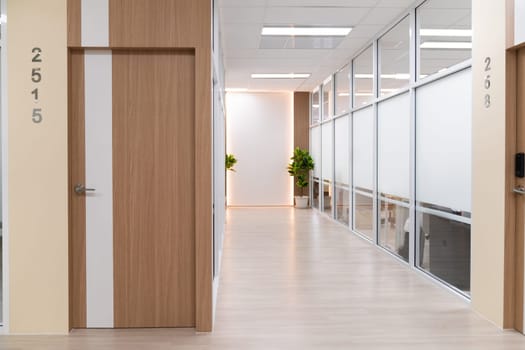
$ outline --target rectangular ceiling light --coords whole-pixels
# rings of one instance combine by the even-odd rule
[[[346,36],[352,31],[353,27],[263,27],[261,34],[264,36],[333,36]]]
[[[468,29],[421,29],[420,32],[420,36],[436,36],[457,37],[472,37],[472,30]]]
[[[382,74],[381,77],[383,79],[388,79],[403,80],[407,80],[410,78],[410,74],[404,73],[398,73],[394,74]],[[355,77],[357,79],[373,79],[373,74],[356,74]]]
[[[254,74],[251,74],[251,78],[254,79],[304,79],[309,78],[311,74],[307,73],[258,73]]]
[[[225,91],[228,92],[246,92],[249,90],[246,88],[226,88]]]
[[[429,41],[422,43],[420,47],[423,49],[472,49],[472,43],[470,42],[436,42]]]

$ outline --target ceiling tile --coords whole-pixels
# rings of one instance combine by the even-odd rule
[[[376,8],[367,15],[359,24],[362,25],[381,25],[385,26],[397,19],[397,17],[401,16],[405,9],[395,8]]]
[[[252,24],[263,23],[265,11],[265,8],[261,7],[234,7],[230,8],[223,8],[220,12],[221,23],[224,25],[231,23],[243,23]]]
[[[326,7],[268,7],[264,19],[264,23],[272,25],[283,24],[306,25],[342,26],[354,26],[360,22],[368,13],[370,9],[364,8],[348,8]]]

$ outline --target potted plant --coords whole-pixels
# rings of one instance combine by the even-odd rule
[[[229,170],[235,172],[234,168],[233,168],[234,166],[237,162],[237,160],[233,154],[226,154],[225,162],[226,170]]]
[[[308,200],[309,196],[304,196],[304,188],[308,186],[308,181],[309,171],[314,169],[314,162],[308,151],[297,147],[294,151],[293,156],[290,158],[291,162],[288,166],[288,171],[289,175],[296,178],[296,185],[300,188],[301,192],[301,196],[295,196],[295,204],[296,208],[308,208]]]
[[[237,160],[233,154],[226,154],[225,157],[225,165],[226,173],[229,171],[235,172],[234,166],[237,162]],[[228,193],[227,188],[227,180],[225,175],[225,182],[224,186],[225,192],[225,203],[226,207],[228,205],[228,201],[227,194]]]

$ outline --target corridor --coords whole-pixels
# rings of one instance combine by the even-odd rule
[[[406,266],[391,256],[349,232],[346,228],[311,210],[299,210],[291,208],[230,208],[227,213],[227,226],[218,299],[215,331],[210,334],[195,334],[194,329],[88,330],[75,330],[68,336],[12,336],[0,337],[0,350],[39,349],[46,350],[167,349],[265,349],[390,349],[477,349],[525,349],[525,337],[511,331],[501,331],[472,311],[468,302]]]

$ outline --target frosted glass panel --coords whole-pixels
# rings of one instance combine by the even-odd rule
[[[315,164],[313,174],[314,172],[314,177],[320,178],[321,174],[321,148],[320,127],[318,126],[310,129],[311,136],[310,134],[311,140],[311,147],[310,152]]]
[[[333,137],[332,130],[333,122],[322,124],[322,174],[323,180],[328,180],[333,181]]]
[[[374,115],[372,107],[368,107],[353,114],[353,157],[354,165],[353,169],[354,187],[359,187],[363,189],[373,190],[373,158]]]
[[[350,184],[349,183],[349,118],[350,117],[346,116],[335,120],[335,179],[336,183],[346,185]]]
[[[471,84],[471,68],[425,86],[417,90],[417,140],[416,144],[417,164],[416,169],[417,201],[461,211],[471,212],[471,121],[472,117],[471,106],[472,97]]]
[[[382,102],[378,107],[378,191],[382,193],[408,199],[409,195],[410,143],[410,99],[409,94],[404,94]]]

